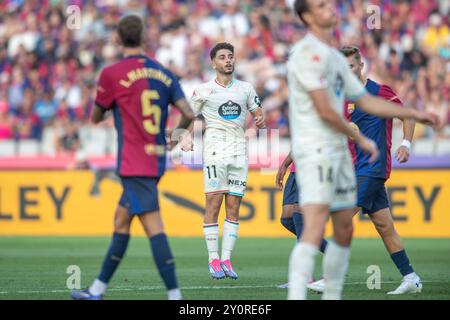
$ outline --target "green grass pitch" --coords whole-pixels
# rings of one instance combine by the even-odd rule
[[[81,288],[88,286],[97,275],[110,239],[106,237],[0,237],[0,299],[69,299],[69,290],[65,285],[70,274],[66,273],[68,266],[77,265],[81,270]],[[286,299],[287,291],[276,286],[287,281],[288,261],[290,253],[294,245],[294,239],[286,238],[239,238],[233,256],[233,262],[240,278],[236,281],[230,280],[212,280],[208,275],[206,250],[203,238],[179,238],[171,237],[170,241],[176,260],[177,273],[185,299],[214,299],[239,300],[258,299],[267,300]],[[380,239],[355,239],[352,246],[351,262],[344,289],[344,299],[450,299],[450,239],[405,239],[404,243],[413,266],[423,280],[424,289],[422,294],[392,297],[385,294],[399,285],[401,277],[393,264]],[[115,275],[105,296],[106,299],[166,299],[166,293],[150,254],[148,239],[141,237],[134,237],[130,242],[127,254]],[[381,272],[381,290],[368,290],[366,283],[369,276],[366,269],[371,265],[379,265]],[[316,262],[315,279],[320,278],[321,255]],[[308,297],[312,299],[320,299],[320,295],[311,292]]]

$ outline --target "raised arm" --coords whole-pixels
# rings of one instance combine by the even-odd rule
[[[376,116],[387,118],[392,118],[396,117],[402,119],[413,119],[424,124],[433,126],[438,123],[438,119],[437,115],[427,112],[422,112],[412,108],[401,107],[394,103],[381,98],[376,97],[369,94],[366,94],[356,99],[356,102],[361,109],[366,112],[372,114]]]

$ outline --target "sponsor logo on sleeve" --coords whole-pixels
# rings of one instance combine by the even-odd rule
[[[259,107],[261,107],[261,101],[259,97],[257,96],[255,96],[254,99],[255,104]]]

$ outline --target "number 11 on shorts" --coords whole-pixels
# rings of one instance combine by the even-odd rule
[[[214,178],[217,178],[216,167],[217,166],[213,165],[211,167],[213,169],[214,173]],[[211,174],[210,166],[206,166],[208,173],[208,178],[211,179]]]

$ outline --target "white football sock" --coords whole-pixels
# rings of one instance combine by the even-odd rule
[[[204,224],[203,227],[204,235],[206,243],[209,256],[209,262],[210,262],[215,259],[219,259],[218,249],[219,233],[219,227],[217,223],[213,224]]]
[[[419,277],[418,276],[415,272],[411,272],[413,273],[410,273],[404,276],[403,278],[407,280],[413,280]]]
[[[89,291],[93,296],[103,295],[106,290],[107,286],[107,284],[97,279],[96,278],[91,286],[90,285]]]
[[[295,246],[291,254],[289,262],[289,277],[288,300],[306,300],[307,289],[306,286],[311,278],[314,270],[315,258],[318,252],[318,247],[312,244],[302,242],[298,242]]]
[[[224,226],[223,224],[222,246],[222,251],[221,260],[228,260],[231,258],[231,254],[235,245],[238,236],[238,232],[239,224],[237,221],[235,222],[225,219]]]
[[[182,300],[181,290],[178,288],[174,289],[168,290],[168,300]]]
[[[345,276],[348,268],[350,256],[350,247],[344,247],[337,244],[333,241],[329,241],[323,260],[323,274],[325,283],[325,287],[324,292],[322,298],[324,300],[340,300],[343,288]]]

